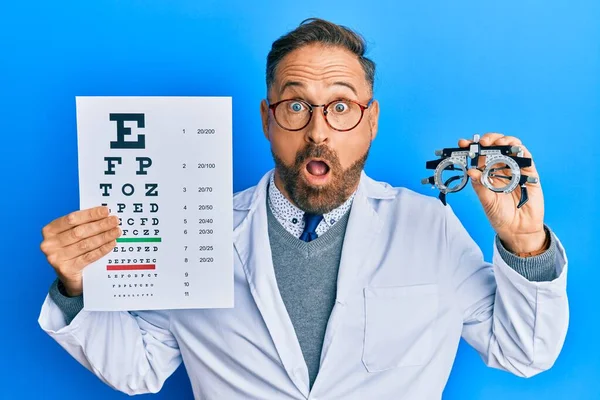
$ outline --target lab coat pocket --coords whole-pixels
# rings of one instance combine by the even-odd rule
[[[398,367],[423,365],[431,356],[433,341],[434,325],[437,317],[438,305],[438,292],[436,283],[419,285],[384,287],[368,287],[364,288],[365,312],[365,329],[362,361],[368,371],[373,372],[382,371]]]

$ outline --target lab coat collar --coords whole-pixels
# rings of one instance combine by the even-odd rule
[[[286,371],[291,380],[302,394],[308,399],[309,389],[308,370],[291,320],[281,297],[275,276],[268,233],[267,208],[267,186],[274,169],[264,175],[257,186],[237,194],[234,201],[234,210],[247,213],[234,230],[234,245],[243,267],[255,303],[260,312]],[[351,289],[361,281],[361,274],[365,269],[361,267],[370,253],[369,249],[382,227],[382,222],[372,204],[370,199],[390,199],[395,197],[395,190],[388,185],[374,181],[362,171],[360,183],[351,208],[343,246],[338,276],[336,304],[328,325],[322,352],[321,365],[327,361],[327,355],[336,331],[335,327],[340,319],[340,303],[342,308]]]

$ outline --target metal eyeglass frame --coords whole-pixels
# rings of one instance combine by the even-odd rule
[[[367,104],[365,105],[353,100],[345,98],[338,98],[328,103],[319,105],[311,104],[304,100],[296,98],[288,98],[269,105],[268,106],[271,111],[276,122],[282,129],[289,131],[299,131],[307,127],[312,119],[314,107],[315,108],[323,107],[323,115],[327,124],[331,129],[342,132],[346,132],[355,128],[359,125],[363,118],[365,109],[368,109],[374,100],[373,98],[369,100]],[[353,103],[359,106],[361,110],[361,115],[357,123],[349,129],[337,129],[331,125],[327,117],[327,108],[332,104],[340,101],[345,101]],[[276,109],[280,104],[290,101],[296,101],[305,104],[309,110],[309,117],[305,125],[300,128],[294,129],[290,129],[285,127],[280,124],[276,117]]]

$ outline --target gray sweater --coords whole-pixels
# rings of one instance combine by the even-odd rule
[[[294,328],[308,368],[311,389],[319,370],[321,351],[328,320],[336,299],[337,278],[341,257],[343,241],[349,216],[349,211],[328,230],[312,242],[303,242],[284,229],[268,207],[268,230],[274,269],[280,293]]]

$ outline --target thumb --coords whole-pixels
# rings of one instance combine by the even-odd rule
[[[469,175],[472,185],[477,195],[482,202],[491,200],[490,197],[493,197],[493,193],[489,190],[481,183],[481,179],[482,173],[481,171],[475,168],[471,168],[467,170],[467,174]]]

